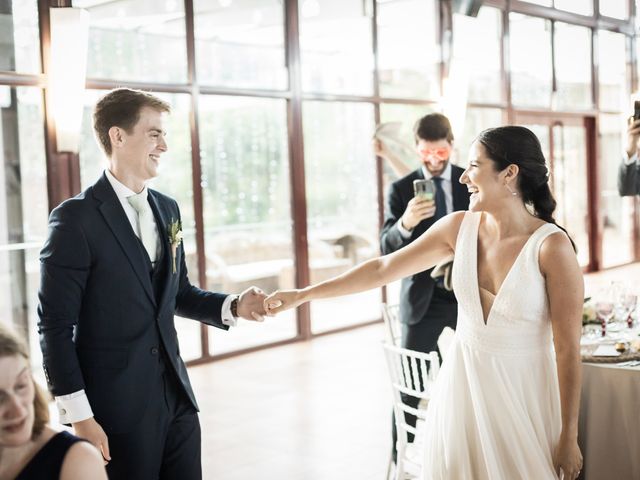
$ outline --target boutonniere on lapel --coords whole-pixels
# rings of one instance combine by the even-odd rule
[[[171,249],[172,261],[172,271],[175,275],[176,271],[176,263],[177,249],[182,241],[183,237],[181,222],[178,220],[174,220],[172,219],[168,226],[168,233],[169,241]]]

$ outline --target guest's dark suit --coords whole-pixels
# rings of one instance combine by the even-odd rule
[[[636,156],[636,161],[628,165],[623,162],[619,167],[618,180],[618,188],[620,196],[629,196],[640,195],[640,166]]]
[[[424,352],[438,351],[437,341],[444,328],[448,326],[455,329],[457,317],[457,303],[453,293],[437,286],[431,275],[432,268],[403,279],[401,285],[399,311],[403,325],[402,346],[409,349]],[[394,182],[390,187],[385,214],[385,220],[380,237],[382,254],[388,254],[394,252],[411,243],[430,228],[436,221],[434,217],[421,221],[413,230],[408,238],[403,237],[397,226],[410,201],[414,196],[413,181],[417,179],[425,179],[421,168]],[[464,169],[451,164],[451,178],[453,211],[467,210],[469,205],[469,194],[466,186],[458,183]],[[404,397],[404,401],[411,406],[417,406],[417,399],[410,397]],[[394,423],[393,428],[393,447],[395,453],[396,433]],[[407,420],[415,425],[415,417],[408,415]]]
[[[62,203],[50,215],[48,239],[41,253],[40,321],[39,326],[45,373],[52,393],[58,397],[85,389],[96,420],[106,431],[113,460],[107,468],[111,478],[158,478],[160,465],[144,465],[142,452],[155,451],[162,461],[163,478],[171,478],[169,463],[174,461],[184,470],[184,462],[175,458],[184,454],[180,446],[188,435],[195,432],[189,446],[194,472],[182,471],[181,478],[197,478],[200,467],[200,440],[196,400],[180,353],[174,322],[174,313],[225,329],[219,316],[225,295],[202,291],[189,283],[182,244],[176,249],[176,273],[172,270],[172,256],[168,233],[168,224],[181,218],[175,200],[149,189],[148,199],[154,214],[162,247],[154,269],[144,248],[136,236],[116,195],[105,174],[94,185],[79,195]],[[186,423],[171,423],[172,418],[186,419]]]

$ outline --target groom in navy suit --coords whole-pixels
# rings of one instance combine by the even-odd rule
[[[239,318],[262,320],[264,293],[253,287],[238,295],[229,295],[201,290],[190,283],[185,263],[179,208],[175,200],[147,187],[146,182],[157,175],[158,164],[166,150],[164,119],[171,109],[167,103],[148,93],[122,88],[107,93],[97,104],[94,111],[94,129],[98,141],[108,157],[109,167],[95,184],[77,196],[62,203],[50,214],[48,239],[41,253],[41,273],[39,327],[45,374],[58,406],[61,422],[73,425],[76,434],[87,439],[102,452],[110,479],[201,479],[200,429],[197,404],[180,351],[174,323],[174,313],[225,330]]]

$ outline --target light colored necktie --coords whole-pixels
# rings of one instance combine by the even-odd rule
[[[143,192],[127,197],[127,199],[130,204],[136,211],[138,215],[138,221],[139,237],[147,252],[152,263],[156,261],[157,245],[157,241],[155,231],[155,221],[149,204],[147,200],[147,191],[146,188]]]

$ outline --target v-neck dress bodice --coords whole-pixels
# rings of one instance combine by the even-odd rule
[[[452,277],[454,290],[458,301],[458,318],[456,331],[435,384],[423,431],[424,447],[423,480],[478,480],[557,479],[553,469],[552,455],[561,431],[560,400],[546,286],[538,261],[540,247],[547,236],[561,231],[556,225],[544,224],[532,234],[520,251],[495,297],[485,322],[480,296],[477,271],[477,246],[481,213],[466,212],[457,239]]]

